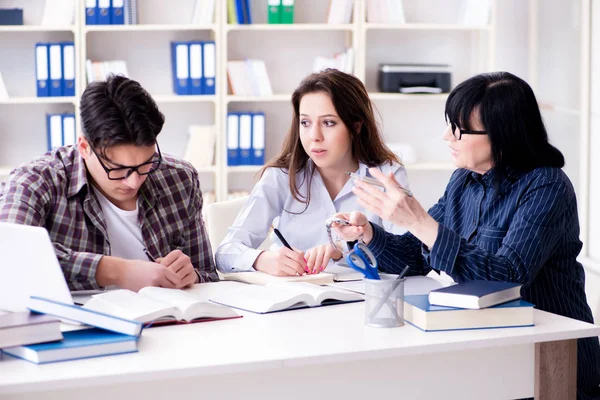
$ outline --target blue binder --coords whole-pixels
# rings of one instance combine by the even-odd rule
[[[50,84],[49,75],[49,59],[48,44],[44,43],[36,43],[35,48],[36,77],[37,97],[49,97],[49,82]]]
[[[173,89],[176,95],[188,95],[192,92],[190,91],[189,60],[189,49],[188,42],[171,42],[172,73],[173,75]]]
[[[85,0],[85,11],[86,17],[85,21],[86,25],[96,25],[97,23],[97,0]]]
[[[115,25],[122,25],[125,23],[124,18],[124,0],[112,0],[111,3],[111,23]]]
[[[75,114],[71,113],[66,113],[61,116],[62,118],[62,141],[61,145],[66,146],[75,145],[77,137],[75,123]]]
[[[47,124],[47,138],[48,152],[54,148],[62,146],[63,142],[63,118],[61,114],[47,114],[46,118]]]
[[[62,47],[60,43],[48,43],[49,51],[49,72],[50,84],[49,95],[54,97],[55,96],[63,96],[63,70],[62,63],[63,65]]]
[[[265,144],[266,126],[265,114],[261,112],[262,113],[253,113],[252,118],[252,141],[251,164],[254,165],[264,165],[265,157],[264,152],[265,148]]]
[[[97,24],[102,25],[107,25],[111,24],[111,0],[97,0],[97,12],[96,10],[97,18]]]
[[[239,117],[239,165],[252,165],[251,159],[252,159],[251,152],[252,154],[252,115],[249,113],[241,113]]]
[[[240,165],[239,161],[239,114],[235,113],[229,113],[227,117],[227,136],[226,140],[227,144],[227,166],[235,166]]]
[[[216,47],[214,41],[208,41],[203,43],[203,94],[208,95],[215,95],[216,91]]]
[[[202,42],[198,42],[189,42],[189,63],[190,67],[189,71],[190,83],[190,94],[195,95],[200,95],[204,94],[204,82],[205,80],[203,76],[203,46]]]
[[[62,74],[63,82],[62,80],[63,91],[62,96],[75,96],[75,55],[74,42],[61,42],[62,62]]]

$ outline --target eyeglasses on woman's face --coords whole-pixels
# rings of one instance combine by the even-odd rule
[[[473,130],[468,130],[459,128],[457,124],[451,122],[448,124],[454,137],[458,140],[461,140],[462,136],[462,135],[466,134],[475,135],[487,135],[487,131]]]

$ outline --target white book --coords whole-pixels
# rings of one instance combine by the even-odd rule
[[[41,25],[48,26],[68,26],[73,24],[74,11],[75,7],[75,0],[46,0],[42,17]]]
[[[0,75],[0,100],[5,100],[9,99],[9,95],[3,78],[1,72]]]
[[[248,63],[250,68],[251,74],[251,78],[256,84],[255,95],[262,96],[269,96],[273,95],[273,92],[270,81],[267,71],[265,62],[262,60],[250,60],[249,58]]]
[[[129,290],[121,289],[94,295],[83,307],[87,309],[143,323],[154,322],[166,322],[183,321],[190,322],[203,319],[215,319],[234,318],[239,316],[237,312],[227,307],[200,300],[196,297],[183,290],[154,287],[144,287],[137,293]]]
[[[231,90],[234,95],[245,96],[254,96],[254,90],[248,65],[246,61],[227,61],[227,73]]]
[[[329,11],[327,19],[327,24],[340,24],[349,23],[348,8],[350,6],[350,16],[352,11],[352,0],[330,0]]]
[[[392,23],[401,24],[406,23],[403,6],[402,0],[387,0],[387,4],[389,12],[389,18],[388,22]]]
[[[359,294],[304,282],[279,282],[268,284],[264,286],[256,285],[249,285],[233,290],[225,290],[214,294],[209,298],[212,302],[256,313],[264,313],[310,307],[315,307],[333,304],[362,301],[364,297]]]
[[[211,125],[209,126],[191,125],[188,129],[189,135],[183,159],[191,163],[196,168],[204,167],[213,165],[215,149],[216,131],[215,126]]]
[[[489,23],[491,11],[491,0],[466,0],[463,2],[463,6],[460,13],[461,17],[459,21],[466,25],[486,25]]]

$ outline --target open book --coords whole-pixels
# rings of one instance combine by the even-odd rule
[[[286,282],[305,282],[317,285],[322,285],[332,283],[334,282],[334,275],[329,273],[323,272],[316,274],[307,274],[299,276],[276,276],[258,271],[241,272],[219,273],[220,279],[226,281],[234,281],[259,285],[266,285],[271,283]],[[350,271],[354,271],[349,268],[346,268]]]
[[[276,282],[262,286],[256,285],[246,285],[242,287],[236,287],[213,294],[209,299],[213,302],[256,313],[266,313],[301,308],[322,306],[326,305],[360,301],[365,298],[360,294],[304,282]]]
[[[94,295],[84,306],[84,308],[144,323],[152,322],[161,323],[180,321],[190,322],[194,321],[232,318],[239,317],[238,313],[233,309],[216,304],[200,300],[182,290],[153,287],[145,287],[137,293],[129,290],[116,290]]]

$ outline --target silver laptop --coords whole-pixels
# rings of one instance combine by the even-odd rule
[[[63,274],[46,228],[0,222],[0,309],[11,311],[25,311],[28,298],[33,295],[42,297],[69,304],[74,303]]]

